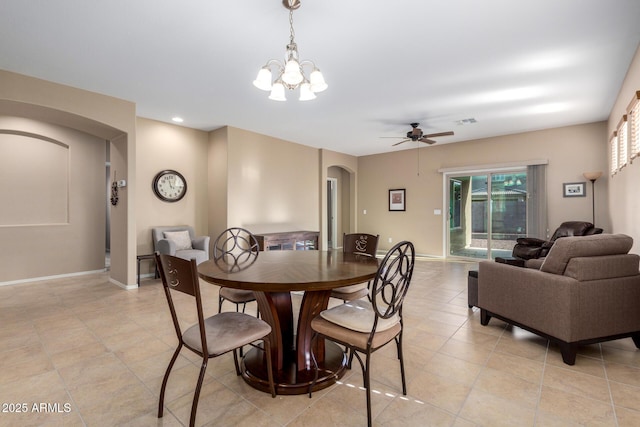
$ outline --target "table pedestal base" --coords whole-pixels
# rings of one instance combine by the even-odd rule
[[[309,387],[313,381],[314,375],[314,370],[298,370],[295,362],[297,355],[296,350],[291,350],[290,354],[285,359],[283,369],[273,373],[276,391],[280,395],[288,395],[305,394],[309,392]],[[318,379],[312,391],[321,390],[332,385],[345,374],[347,363],[347,356],[338,345],[329,341],[325,341],[325,360],[319,363]],[[266,360],[262,351],[252,348],[243,358],[241,366],[241,373],[244,380],[253,387],[264,392],[270,393],[266,364]]]

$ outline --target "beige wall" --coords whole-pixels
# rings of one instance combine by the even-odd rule
[[[208,188],[209,192],[208,197],[209,215],[208,219],[209,231],[213,241],[224,230],[228,227],[228,212],[227,208],[228,200],[228,126],[209,132],[208,171]]]
[[[105,171],[106,153],[104,140],[72,129],[23,118],[0,116],[0,144],[3,154],[0,160],[0,182],[11,183],[5,190],[4,206],[0,217],[0,282],[8,282],[37,277],[52,276],[87,271],[103,270],[105,266],[105,228],[106,206]]]
[[[612,220],[612,232],[627,234],[634,238],[634,246],[631,252],[640,253],[640,158],[636,158],[634,162],[625,167],[613,177],[609,176],[607,167],[603,168],[605,180],[608,184],[609,202],[607,207]],[[633,59],[609,118],[607,136],[612,135],[622,116],[626,113],[626,109],[635,93],[640,90],[640,47]],[[608,151],[606,147],[602,155],[608,158]]]
[[[313,148],[262,135],[236,128],[227,127],[227,227],[244,227],[255,233],[301,230],[318,230],[319,222],[319,199],[318,150]]]
[[[568,220],[591,220],[591,190],[587,188],[587,198],[562,198],[562,182],[584,182],[583,171],[602,170],[606,167],[606,157],[602,155],[606,139],[606,123],[600,122],[458,143],[424,146],[420,149],[418,170],[418,156],[415,148],[392,153],[360,157],[358,163],[359,178],[358,195],[358,229],[375,231],[381,238],[379,249],[385,250],[401,240],[408,239],[413,241],[418,253],[435,256],[443,256],[444,227],[443,215],[434,215],[434,209],[441,209],[445,216],[448,209],[443,206],[443,177],[439,169],[463,167],[474,168],[502,163],[523,162],[541,159],[548,160],[547,179],[549,228],[553,230],[562,222]],[[596,208],[596,223],[608,231],[612,227],[606,207],[606,178],[596,182],[596,198],[603,203]],[[406,212],[388,212],[388,189],[406,188]]]
[[[208,150],[208,133],[201,131],[142,118],[137,118],[137,159],[136,176],[139,183],[136,194],[137,254],[151,254],[154,250],[150,230],[155,226],[188,225],[193,226],[197,235],[208,235],[208,164],[207,160]],[[183,175],[187,183],[187,191],[185,197],[176,203],[165,202],[156,197],[152,189],[152,183],[156,173],[168,169],[176,170]],[[149,268],[148,264],[143,271]]]
[[[129,195],[135,194],[136,180],[134,175],[135,167],[135,104],[122,100],[1,70],[0,71],[0,114],[25,118],[75,129],[111,142],[111,167],[119,171],[118,178],[128,180],[127,191],[122,191],[119,205],[111,210],[111,281],[121,286],[135,286],[135,203],[128,203]],[[55,275],[58,268],[55,261],[40,260],[43,264],[37,273],[26,272],[20,279],[26,279],[42,275]],[[104,194],[104,164],[100,168],[101,184],[94,190]],[[77,268],[77,271],[87,271],[94,267],[89,263]],[[90,242],[104,249],[104,240]],[[25,259],[31,259],[31,253],[25,249],[22,254]],[[104,234],[104,222],[100,231]]]

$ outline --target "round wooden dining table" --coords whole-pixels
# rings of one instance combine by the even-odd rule
[[[270,337],[274,377],[277,393],[287,395],[307,393],[315,375],[311,357],[312,345],[319,369],[319,375],[313,391],[329,387],[346,372],[347,358],[343,350],[333,342],[322,340],[312,341],[313,332],[310,326],[311,320],[328,306],[332,288],[367,282],[376,276],[379,260],[368,256],[345,253],[341,251],[307,251],[272,251],[262,252],[256,257],[233,263],[220,260],[208,260],[198,265],[199,276],[205,281],[216,285],[254,291],[261,317],[273,328]],[[269,386],[264,352],[252,349],[243,356],[241,367],[242,377],[250,386],[269,393]],[[304,291],[295,328],[292,295],[293,291]]]

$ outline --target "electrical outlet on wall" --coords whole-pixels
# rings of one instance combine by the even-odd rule
[[[390,236],[388,239],[389,244],[390,243],[392,243],[392,239]]]

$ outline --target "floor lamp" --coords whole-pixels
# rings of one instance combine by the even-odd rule
[[[597,171],[595,172],[584,172],[583,175],[587,180],[591,181],[592,187],[592,222],[595,227],[595,198],[594,185],[596,180],[602,175],[602,171]]]

